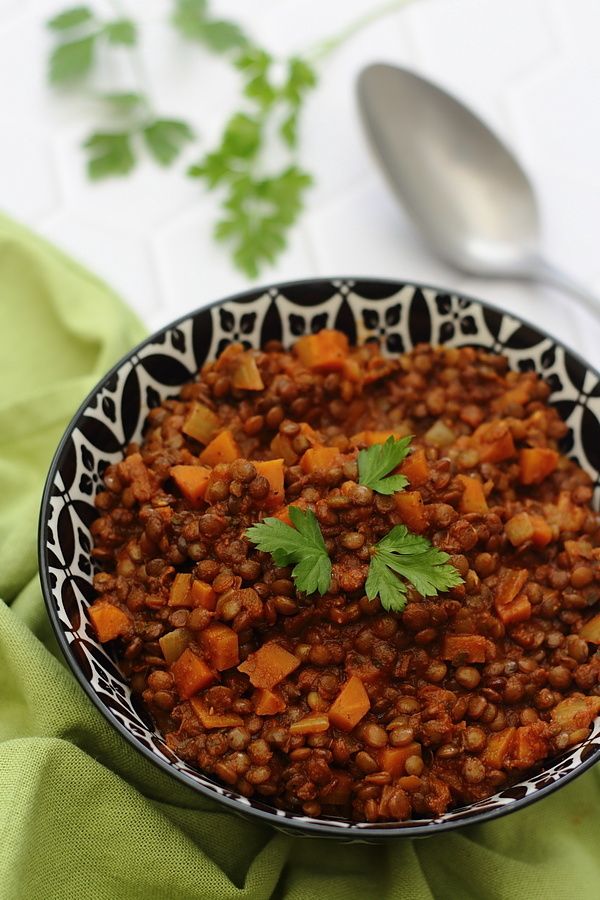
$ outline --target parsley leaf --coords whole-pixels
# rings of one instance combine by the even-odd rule
[[[102,95],[102,99],[113,106],[120,112],[128,112],[135,108],[147,103],[147,101],[143,94],[134,92],[115,92]]]
[[[274,517],[268,517],[264,521],[249,528],[246,532],[246,537],[262,551],[270,553],[276,565],[281,567],[295,564],[292,574],[297,589],[307,594],[312,594],[317,590],[322,596],[330,587],[332,567],[318,522],[313,512],[309,510],[305,511],[290,505],[289,514],[294,528]]]
[[[92,66],[96,39],[97,35],[93,34],[76,40],[61,44],[54,49],[50,57],[49,70],[49,78],[51,82],[56,83],[78,78],[88,73]]]
[[[94,21],[94,15],[91,9],[86,6],[77,6],[64,11],[50,19],[46,25],[51,29],[57,31],[66,30]]]
[[[214,234],[217,240],[230,243],[236,265],[250,277],[257,277],[261,265],[266,262],[273,262],[276,257],[286,246],[286,231],[297,218],[302,208],[303,194],[313,181],[309,174],[292,165],[277,175],[262,179],[255,179],[248,175],[241,175],[230,183],[227,197],[223,204],[227,215],[217,223]]]
[[[448,554],[435,548],[425,537],[410,533],[404,525],[397,525],[373,548],[365,590],[370,600],[378,596],[384,609],[399,612],[405,608],[407,588],[405,581],[411,583],[422,596],[435,596],[440,591],[445,591],[462,583],[462,579],[456,568],[447,562],[450,558]]]
[[[144,127],[143,135],[148,148],[157,161],[162,165],[168,165],[180,154],[183,144],[194,138],[194,133],[187,123],[180,120],[168,119],[157,119]]]
[[[393,475],[389,474],[407,457],[412,437],[408,436],[398,439],[391,436],[382,444],[375,444],[368,448],[359,452],[358,457],[359,483],[368,487],[380,494],[389,495],[397,491],[403,490],[408,483],[408,479],[402,474]]]
[[[176,0],[176,6],[172,18],[172,22],[181,32],[184,36],[202,43],[215,52],[225,52],[229,50],[245,47],[248,43],[248,39],[240,27],[234,22],[218,19],[210,19],[207,0]]]
[[[118,133],[96,133],[91,135],[84,144],[85,148],[91,151],[88,163],[88,172],[91,179],[96,180],[112,175],[125,175],[136,165],[131,145],[131,135],[125,131]]]
[[[104,26],[104,32],[110,44],[132,46],[136,43],[137,35],[137,31],[135,23],[131,20],[127,19],[122,19],[109,22]]]

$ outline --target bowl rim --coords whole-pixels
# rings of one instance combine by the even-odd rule
[[[44,485],[40,507],[37,536],[39,577],[46,610],[63,656],[81,688],[104,717],[133,748],[160,769],[208,799],[225,806],[243,817],[256,819],[275,828],[294,830],[298,836],[325,837],[343,841],[368,842],[405,838],[430,837],[460,828],[482,824],[520,810],[549,795],[581,775],[600,760],[600,747],[573,769],[551,783],[505,805],[478,813],[467,819],[458,818],[445,822],[414,825],[390,824],[386,827],[361,827],[352,821],[332,826],[328,820],[308,820],[300,814],[287,811],[282,815],[277,812],[240,803],[238,799],[212,791],[143,745],[99,698],[81,670],[67,640],[52,599],[52,590],[49,582],[46,531],[52,489],[64,449],[81,416],[95,396],[129,359],[165,333],[202,312],[233,302],[258,297],[273,290],[282,291],[288,288],[307,287],[317,283],[359,285],[366,282],[401,289],[406,286],[461,298],[498,313],[512,318],[563,348],[575,361],[600,381],[600,372],[567,344],[541,327],[511,311],[457,289],[437,286],[411,279],[362,275],[320,275],[312,277],[260,284],[217,299],[188,311],[158,328],[129,350],[98,380],[79,405],[66,427],[51,461]]]

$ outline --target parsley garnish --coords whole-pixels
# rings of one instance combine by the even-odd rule
[[[449,555],[433,546],[425,537],[410,533],[404,525],[397,525],[373,549],[365,590],[369,599],[379,598],[384,609],[399,612],[405,608],[407,588],[404,578],[423,596],[436,596],[439,591],[445,591],[462,583],[462,579],[456,568],[447,562]]]
[[[297,589],[307,594],[311,594],[317,591],[323,596],[330,587],[332,567],[318,522],[313,512],[309,510],[305,511],[290,505],[289,514],[293,527],[274,517],[268,517],[261,523],[250,527],[246,532],[246,537],[262,551],[270,553],[276,565],[282,567],[295,564],[292,574]]]
[[[382,444],[376,444],[359,452],[358,459],[359,483],[368,487],[380,494],[388,495],[401,490],[408,484],[408,479],[402,474],[389,475],[406,457],[412,440],[412,435],[397,439],[391,436]]]

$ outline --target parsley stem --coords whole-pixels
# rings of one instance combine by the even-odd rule
[[[349,40],[356,34],[376,21],[394,12],[408,4],[412,0],[389,0],[348,24],[342,31],[317,45],[313,51],[306,56],[313,63],[320,62]]]

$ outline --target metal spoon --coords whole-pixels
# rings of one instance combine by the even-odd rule
[[[566,291],[583,302],[594,315],[600,313],[600,299],[543,258],[539,252],[539,219],[535,195],[529,179],[511,152],[483,122],[460,102],[432,83],[405,69],[387,64],[374,64],[361,71],[357,86],[359,105],[364,125],[376,155],[392,187],[433,249],[448,263],[469,274],[546,282]]]

